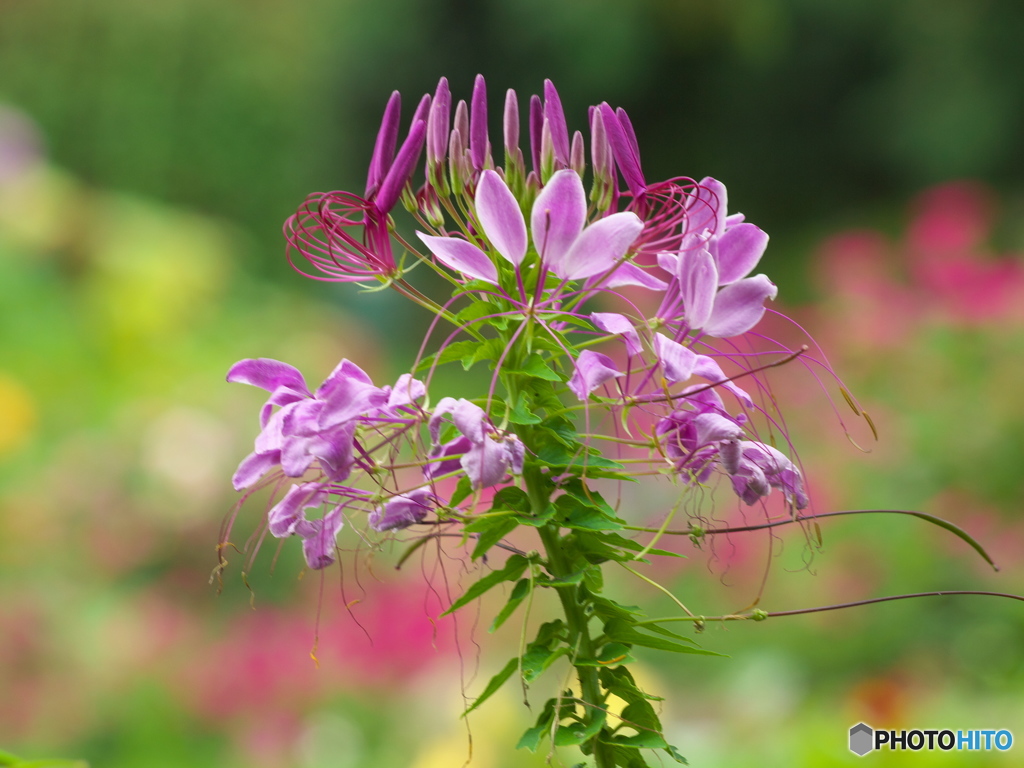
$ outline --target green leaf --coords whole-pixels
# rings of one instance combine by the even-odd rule
[[[666,749],[669,745],[660,733],[649,731],[640,731],[632,736],[616,736],[602,742],[620,747],[634,749]]]
[[[650,768],[649,764],[644,760],[638,749],[632,749],[623,747],[613,746],[611,748],[613,761],[615,765],[621,768]]]
[[[497,511],[508,509],[520,512],[529,512],[531,509],[531,503],[529,497],[525,491],[514,486],[508,486],[501,489],[493,496],[491,511]]]
[[[508,373],[517,373],[524,374],[532,378],[538,378],[549,381],[559,382],[563,379],[557,372],[553,371],[544,359],[538,353],[531,353],[526,359],[523,365],[515,369],[507,370]]]
[[[525,514],[515,516],[520,523],[539,528],[551,521],[555,514],[557,508],[552,504],[548,504],[544,512],[540,515]]]
[[[505,516],[484,516],[464,528],[465,532],[478,534],[477,542],[471,555],[472,560],[476,560],[489,551],[491,547],[507,535],[519,525],[513,516]]]
[[[555,734],[554,742],[555,746],[569,746],[582,744],[593,738],[602,728],[606,720],[606,712],[599,710],[595,710],[593,721],[587,725],[577,722],[567,725],[559,726]]]
[[[455,507],[468,497],[472,492],[471,481],[469,477],[464,475],[459,480],[449,502],[449,507]]]
[[[452,613],[483,594],[496,585],[504,581],[511,581],[519,578],[527,566],[529,561],[521,555],[512,555],[501,570],[495,571],[481,578],[475,583],[445,611],[441,615],[442,617]]]
[[[664,749],[676,762],[682,764],[687,765],[689,764],[685,757],[681,755],[675,747],[671,745]]]
[[[536,752],[541,740],[550,730],[555,714],[555,707],[557,700],[553,698],[547,701],[537,720],[535,725],[526,731],[520,739],[515,749],[526,748],[532,752]]]
[[[605,625],[605,632],[610,639],[621,643],[680,653],[716,656],[724,655],[696,647],[694,642],[687,638],[681,638],[692,645],[685,645],[678,642],[640,632],[629,620],[615,618],[608,621]]]
[[[555,661],[559,658],[570,653],[570,649],[564,645],[553,650],[543,646],[537,647],[531,646],[522,658],[522,677],[528,683],[532,683]]]
[[[525,392],[521,391],[514,406],[508,413],[508,418],[510,422],[514,424],[525,425],[537,424],[541,422],[541,418],[531,409]]]
[[[621,718],[626,724],[639,730],[646,729],[660,732],[662,728],[660,721],[654,709],[647,699],[632,701],[622,711]]]
[[[530,580],[526,578],[519,580],[512,591],[508,601],[495,618],[488,632],[494,632],[506,621],[526,597],[529,593],[530,585]]]
[[[621,530],[626,523],[613,515],[609,517],[605,512],[597,507],[583,504],[575,496],[563,495],[556,500],[555,504],[565,527],[592,531]]]
[[[480,695],[462,714],[463,717],[473,711],[498,690],[518,668],[519,661],[518,657],[514,657],[508,661],[503,669],[494,676],[491,679]]]

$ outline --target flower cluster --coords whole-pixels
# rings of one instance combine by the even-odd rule
[[[489,397],[476,402],[442,396],[431,405],[426,384],[407,373],[392,387],[376,387],[358,366],[344,360],[313,394],[297,370],[276,360],[242,360],[227,378],[270,391],[253,453],[242,462],[233,480],[239,490],[295,478],[296,482],[267,516],[271,535],[302,537],[310,567],[329,565],[343,516],[366,509],[370,527],[382,532],[423,522],[432,508],[456,514],[440,491],[446,478],[466,477],[471,491],[503,484],[522,474],[532,448],[525,441],[523,413],[553,413],[551,401],[579,402],[588,414],[597,408],[649,426],[648,455],[687,484],[707,484],[715,471],[728,477],[738,497],[751,505],[778,488],[796,509],[808,505],[799,468],[783,452],[758,437],[753,417],[763,409],[733,380],[745,375],[761,396],[769,390],[733,341],[718,349],[712,342],[742,336],[757,325],[778,289],[764,274],[751,275],[765,251],[769,236],[738,213],[728,214],[726,186],[713,178],[646,182],[631,121],[623,110],[604,104],[589,109],[590,193],[584,186],[587,154],[582,132],[569,133],[560,98],[550,81],[529,103],[530,170],[519,145],[520,123],[517,94],[507,91],[503,124],[504,167],[495,166],[488,131],[484,78],[477,78],[470,103],[459,101],[452,116],[448,81],[420,100],[399,147],[401,99],[396,91],[388,102],[372,155],[364,196],[341,191],[312,195],[286,225],[290,259],[303,258],[324,280],[385,282],[459,327],[422,370],[456,358],[467,364],[490,358],[496,370]],[[421,294],[404,275],[421,261],[448,279],[468,307],[456,314]],[[397,233],[390,215],[400,200],[416,222],[421,251]],[[393,471],[402,444],[410,448],[419,476]],[[306,509],[330,508],[319,520],[307,520]],[[423,182],[413,180],[425,146]],[[543,391],[523,378],[522,374],[540,375]],[[627,299],[624,288],[640,289],[643,298]]]

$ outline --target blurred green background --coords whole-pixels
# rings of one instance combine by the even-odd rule
[[[1010,0],[811,1],[571,0],[334,1],[7,0],[0,10],[0,747],[27,756],[81,757],[97,768],[187,766],[459,766],[468,754],[461,687],[473,694],[516,647],[516,634],[487,636],[488,617],[435,627],[441,576],[427,563],[396,573],[386,552],[365,568],[300,580],[296,548],[283,548],[271,575],[270,545],[250,568],[235,554],[220,597],[209,583],[220,522],[235,502],[228,478],[255,434],[259,394],[223,384],[226,368],[244,356],[285,358],[318,382],[342,356],[354,358],[379,381],[394,380],[420,343],[408,330],[411,316],[395,297],[302,280],[284,262],[280,224],[312,190],[361,189],[381,110],[392,89],[403,91],[406,114],[446,74],[458,99],[467,97],[477,71],[489,79],[493,134],[505,88],[519,89],[521,103],[549,77],[559,86],[571,128],[584,128],[585,106],[604,100],[627,109],[638,132],[647,178],[713,175],[729,184],[730,203],[773,235],[764,268],[780,286],[780,303],[811,331],[880,428],[881,441],[865,456],[846,440],[825,396],[802,367],[781,368],[775,377],[819,510],[883,506],[927,510],[963,525],[987,545],[1004,570],[996,575],[962,543],[916,520],[863,517],[824,522],[820,553],[796,530],[720,540],[677,565],[653,568],[697,613],[741,610],[756,597],[768,555],[772,570],[760,606],[775,611],[900,592],[968,588],[1024,593],[1024,400],[1024,46],[1024,5]],[[887,728],[1009,728],[1022,741],[1007,755],[871,755],[875,765],[1016,765],[1024,745],[1024,609],[989,598],[933,598],[841,612],[708,628],[700,642],[732,659],[643,657],[647,687],[667,697],[664,721],[693,766],[839,766],[857,764],[846,748],[846,729],[861,720]],[[510,750],[530,716],[511,687],[470,721],[476,766],[543,765],[544,758]],[[656,486],[623,508],[635,521],[657,520],[672,498]],[[451,560],[453,590],[473,579]],[[743,512],[724,502],[717,515],[739,521]],[[240,529],[254,524],[258,501],[244,511]],[[672,611],[651,592],[651,613]]]

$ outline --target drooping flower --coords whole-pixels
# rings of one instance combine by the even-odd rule
[[[335,543],[337,535],[343,525],[340,506],[336,505],[320,519],[307,520],[305,510],[323,505],[329,501],[330,493],[324,485],[312,482],[293,485],[286,494],[268,513],[268,526],[271,534],[280,539],[294,534],[302,538],[304,555],[310,568],[321,569],[333,563],[335,559]]]
[[[574,372],[568,383],[568,387],[581,401],[585,401],[591,393],[599,386],[612,379],[623,375],[615,366],[614,360],[605,355],[588,349],[581,352],[575,363]]]
[[[260,387],[271,393],[261,412],[260,421],[262,429],[256,439],[254,452],[242,461],[232,481],[237,490],[251,487],[271,468],[279,465],[286,476],[300,477],[315,463],[329,481],[342,482],[349,476],[355,459],[353,451],[356,428],[362,422],[400,417],[399,409],[425,393],[423,384],[405,374],[394,387],[377,388],[365,372],[349,360],[342,360],[314,393],[310,392],[301,373],[292,366],[272,359],[244,359],[231,367],[227,381]]]
[[[368,520],[371,527],[378,532],[401,529],[422,521],[432,508],[430,502],[434,497],[433,493],[427,488],[418,488],[406,494],[397,494],[391,497],[384,505],[376,507],[370,515]]]
[[[437,405],[429,422],[429,429],[432,440],[431,463],[426,466],[425,474],[429,480],[454,470],[456,466],[454,456],[459,455],[458,464],[470,479],[473,489],[489,487],[499,483],[507,473],[522,474],[525,449],[520,439],[512,434],[499,434],[489,422],[483,409],[468,400],[444,397]],[[444,416],[449,413],[461,435],[442,445],[439,440],[441,425]]]

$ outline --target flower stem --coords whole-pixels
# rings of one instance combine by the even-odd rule
[[[566,642],[580,655],[591,659],[594,655],[594,648],[583,606],[579,600],[579,586],[574,584],[555,587],[562,605],[569,635]],[[583,704],[585,709],[584,723],[587,727],[603,714],[605,707],[597,667],[574,664],[580,684]],[[571,574],[571,567],[566,561],[561,534],[558,525],[549,523],[537,529],[546,552],[547,568],[552,578],[559,580]],[[528,468],[524,473],[526,488],[534,514],[541,516],[549,504],[549,493],[545,488],[544,478],[536,468]],[[597,768],[613,768],[614,764],[609,747],[600,741],[601,730],[591,738],[590,748]]]

